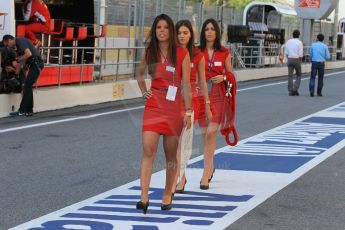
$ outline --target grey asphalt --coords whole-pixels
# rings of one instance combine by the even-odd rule
[[[38,113],[32,118],[0,118],[0,129],[4,129],[64,119],[73,118],[123,109],[137,108],[134,110],[67,122],[7,132],[0,134],[0,230],[7,229],[109,190],[139,178],[139,166],[141,151],[141,126],[142,108],[143,103],[141,99],[102,104],[93,106],[85,106],[56,111]],[[345,200],[344,196],[345,186],[345,148],[337,153],[279,192],[231,225],[227,229],[255,230],[260,229],[345,229]],[[311,98],[308,92],[308,81],[302,81],[299,97],[289,97],[287,92],[286,77],[239,83],[237,118],[237,129],[241,140],[345,101],[345,72],[325,78],[324,96]],[[164,158],[161,146],[155,162],[155,172],[164,169]],[[194,156],[201,154],[200,132],[196,131]],[[224,140],[219,134],[217,147],[225,146]],[[274,85],[259,87],[270,83]]]

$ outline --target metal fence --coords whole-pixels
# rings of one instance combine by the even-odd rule
[[[101,82],[125,80],[131,80],[135,79],[135,74],[136,68],[142,58],[137,56],[142,53],[142,52],[145,47],[119,47],[121,48],[98,47],[42,47],[42,52],[45,53],[49,49],[64,51],[61,53],[67,53],[67,55],[62,55],[55,63],[51,63],[47,66],[54,66],[59,68],[58,83],[59,87],[61,84],[61,69],[67,66],[77,66],[80,70],[80,80],[79,84],[83,84],[83,74],[85,67],[92,66],[94,70],[92,82],[97,83]],[[244,68],[260,68],[275,67],[285,65],[286,61],[282,64],[278,58],[282,51],[281,46],[241,46],[227,45],[227,47],[231,52],[233,69],[237,70]],[[90,52],[91,49],[95,54],[95,58],[94,63],[86,63],[84,60],[85,53]],[[310,62],[309,51],[309,47],[304,47],[304,55],[303,62],[307,63]],[[332,61],[335,61],[337,52],[336,47],[329,47]],[[78,60],[78,62],[74,62],[70,54],[75,50],[77,56],[74,60]]]

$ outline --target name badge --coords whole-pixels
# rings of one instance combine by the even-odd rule
[[[169,85],[171,86],[168,87],[167,96],[166,94],[166,99],[170,101],[175,101],[176,96],[177,92],[177,90],[178,88],[174,86]]]
[[[222,62],[214,62],[214,66],[222,66]]]
[[[175,68],[171,66],[166,66],[166,71],[173,73],[175,72]]]
[[[191,63],[190,66],[192,68],[194,68],[194,63]]]

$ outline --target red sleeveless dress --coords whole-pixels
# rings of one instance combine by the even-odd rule
[[[229,54],[230,54],[229,50],[222,46],[220,50],[215,51],[213,57],[209,57],[207,48],[202,52],[206,61],[205,69],[206,75],[206,79],[208,87],[212,87],[208,89],[209,91],[210,105],[213,117],[211,121],[220,125],[224,117],[224,105],[225,95],[220,85],[224,83],[222,82],[218,84],[211,84],[210,79],[215,76],[223,74],[226,72],[225,65],[225,61]],[[205,107],[205,102],[203,96],[199,96],[200,109],[199,118],[199,125],[203,127],[208,126],[208,121],[206,120]]]
[[[183,118],[185,109],[181,91],[182,69],[182,63],[188,52],[185,48],[177,47],[176,56],[177,60],[176,61],[175,72],[173,73],[167,70],[167,67],[171,66],[168,54],[166,59],[160,56],[159,58],[160,62],[156,64],[154,72],[151,77],[151,89],[153,96],[146,101],[143,117],[142,131],[150,131],[169,136],[180,136],[183,126]],[[172,85],[178,88],[175,101],[170,101],[166,99],[166,97],[169,85]]]
[[[190,80],[191,84],[192,100],[192,106],[194,113],[194,121],[198,121],[197,120],[199,116],[200,108],[200,104],[198,96],[199,94],[199,85],[197,81],[197,74],[198,66],[200,62],[204,57],[203,53],[199,49],[195,47],[193,56],[191,60],[191,71]]]

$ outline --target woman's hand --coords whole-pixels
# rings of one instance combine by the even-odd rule
[[[152,91],[151,90],[147,90],[147,91],[143,93],[143,97],[144,99],[148,99],[153,96]]]
[[[224,76],[222,75],[217,75],[213,77],[209,80],[211,80],[213,84],[217,84],[223,82],[224,80]]]
[[[192,120],[191,122],[192,118],[191,120],[193,113],[190,111],[186,111],[185,115],[184,116],[184,127],[187,127],[185,128],[190,129],[192,124]]]

